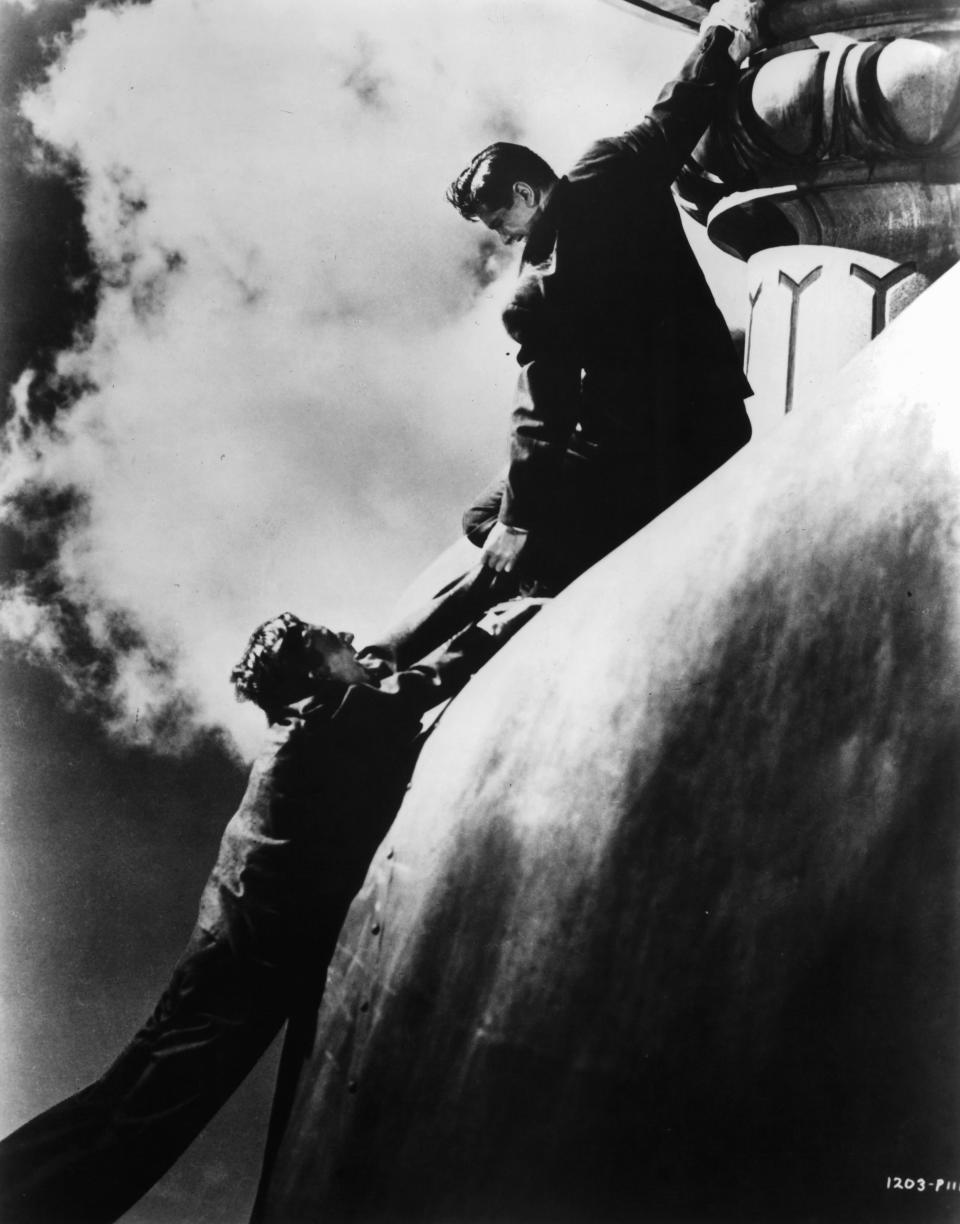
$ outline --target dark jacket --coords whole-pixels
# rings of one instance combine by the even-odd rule
[[[722,93],[736,81],[738,71],[728,55],[729,31],[709,30],[642,123],[617,137],[597,141],[556,185],[525,246],[518,287],[503,319],[519,346],[520,375],[513,424],[510,467],[500,511],[502,522],[524,528],[541,528],[558,491],[564,454],[569,447],[606,469],[619,486],[616,513],[626,516],[634,531],[713,470],[749,439],[750,429],[742,401],[750,392],[726,325],[686,239],[670,186],[706,127]]]
[[[351,684],[335,701],[323,696],[308,697],[287,706],[272,717],[265,745],[253,765],[244,797],[224,833],[216,863],[201,896],[198,925],[211,936],[228,944],[251,984],[256,975],[277,975],[270,987],[276,997],[301,985],[312,991],[322,983],[322,975],[301,974],[304,958],[322,962],[331,953],[346,909],[364,877],[371,857],[401,804],[420,745],[419,732],[424,713],[454,695],[500,644],[481,629],[469,627],[424,661],[371,684]],[[290,996],[286,1008],[298,1001]]]

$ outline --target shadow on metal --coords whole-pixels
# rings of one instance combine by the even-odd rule
[[[258,1217],[265,1224],[317,1221],[546,1222],[892,1221],[956,1219],[960,1197],[960,926],[958,916],[960,442],[954,321],[960,314],[960,271],[952,272],[921,297],[839,378],[828,400],[785,421],[571,587],[488,666],[450,707],[423,753],[408,798],[349,914]]]

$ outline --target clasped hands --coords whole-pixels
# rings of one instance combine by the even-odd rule
[[[738,64],[760,44],[759,26],[764,16],[765,8],[764,0],[716,0],[699,28],[702,35],[707,29],[720,25],[732,31],[733,37],[729,53],[734,62]]]

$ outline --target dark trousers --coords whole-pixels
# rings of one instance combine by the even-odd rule
[[[177,965],[169,985],[149,1020],[99,1080],[31,1120],[0,1144],[0,1219],[9,1224],[104,1224],[121,1216],[163,1175],[229,1097],[270,1044],[287,1017],[288,999],[275,980],[258,979],[238,963],[229,942],[198,927]]]
[[[346,775],[341,800],[326,811],[310,790],[311,745],[280,771],[255,771],[243,803],[226,828],[216,865],[204,890],[198,922],[154,1013],[99,1080],[34,1118],[0,1142],[0,1221],[4,1224],[108,1224],[123,1214],[168,1170],[245,1078],[287,1020],[295,1042],[309,1043],[328,965],[343,919],[401,799],[420,744],[406,736],[392,746],[384,729],[374,722],[360,738],[376,743],[378,768],[360,775],[358,762],[335,762]]]

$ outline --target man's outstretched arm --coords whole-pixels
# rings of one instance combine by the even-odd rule
[[[639,124],[618,137],[598,142],[570,173],[571,180],[596,174],[596,163],[601,162],[615,150],[626,151],[642,159],[644,178],[664,184],[672,183],[716,114],[720,99],[738,80],[738,65],[759,43],[758,27],[764,10],[764,0],[718,0],[702,23],[698,42],[678,73],[662,90],[655,104]]]
[[[406,667],[381,681],[379,688],[371,690],[359,685],[347,697],[370,706],[392,704],[400,717],[420,717],[434,707],[456,695],[473,675],[521,628],[530,621],[545,603],[546,599],[517,597],[492,606],[474,623],[461,630],[446,643],[415,664]]]

